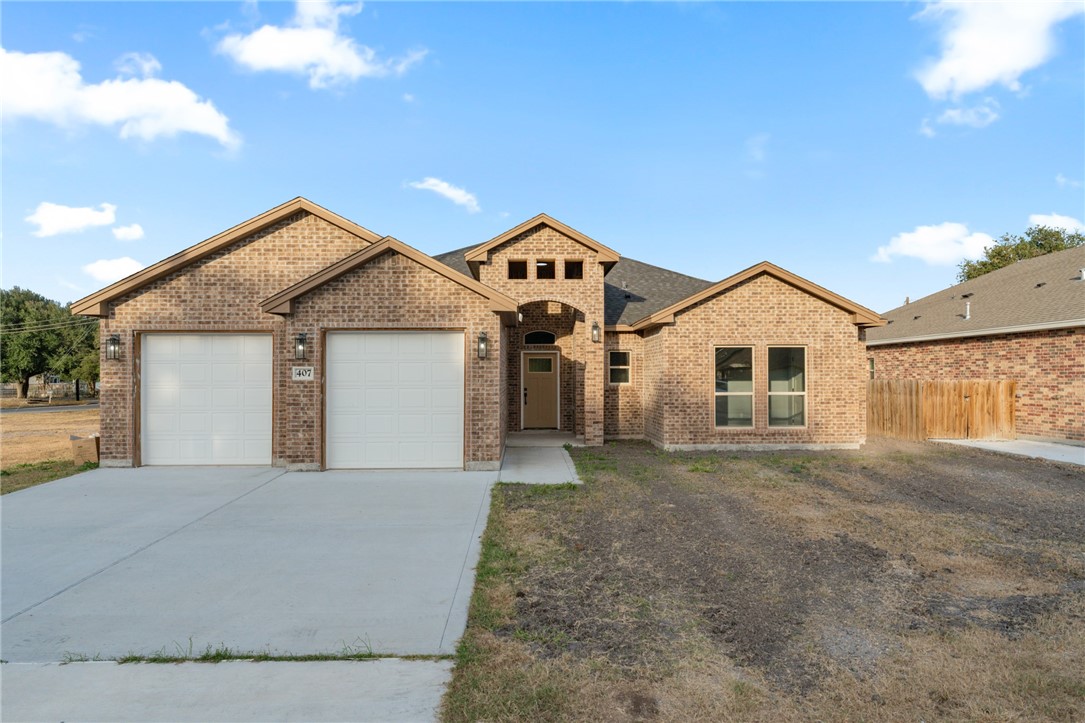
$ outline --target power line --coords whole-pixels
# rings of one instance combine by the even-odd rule
[[[75,327],[97,323],[98,319],[87,319],[85,320],[78,320],[58,322],[51,322],[29,323],[20,325],[4,326],[0,326],[0,333],[17,333],[39,331],[62,328]]]

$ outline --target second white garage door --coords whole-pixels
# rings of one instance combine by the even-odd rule
[[[464,336],[462,332],[330,332],[327,336],[326,363],[326,467],[331,468],[463,468],[464,425]]]

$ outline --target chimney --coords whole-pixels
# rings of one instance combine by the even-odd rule
[[[965,321],[970,319],[970,301],[966,301],[966,304],[964,317]]]
[[[906,296],[906,298],[904,304],[907,305],[910,303],[910,297]]]

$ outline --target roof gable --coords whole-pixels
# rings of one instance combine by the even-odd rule
[[[618,253],[580,232],[543,213],[532,218],[488,241],[472,248],[464,253],[464,259],[469,263],[474,262],[483,263],[487,261],[490,252],[521,234],[539,225],[545,225],[565,235],[596,253],[598,262],[606,264],[612,264],[618,261],[620,257]]]
[[[875,312],[851,301],[769,262],[763,261],[664,308],[638,320],[631,325],[632,330],[640,330],[659,325],[673,322],[676,314],[735,285],[761,274],[766,274],[843,310],[850,313],[854,324],[861,327],[881,326],[886,322]]]
[[[385,237],[376,243],[356,252],[287,288],[259,304],[262,311],[281,315],[293,313],[295,300],[387,253],[398,253],[487,299],[492,311],[514,315],[517,310],[517,302],[504,294],[460,273],[429,256],[391,237]]]
[[[148,285],[164,277],[211,255],[236,242],[261,231],[303,210],[370,243],[378,241],[381,237],[377,234],[334,213],[302,197],[297,197],[165,259],[73,303],[71,307],[73,314],[102,317],[108,315],[108,304],[114,300]]]

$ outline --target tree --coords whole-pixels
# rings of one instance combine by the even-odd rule
[[[1079,232],[1072,233],[1062,229],[1036,225],[1027,229],[1022,237],[1006,233],[991,246],[985,249],[983,257],[974,261],[966,260],[960,264],[957,280],[961,282],[969,280],[1019,261],[1054,252],[1085,245],[1085,235]]]
[[[58,329],[60,340],[57,350],[48,360],[49,370],[65,379],[84,381],[92,389],[99,376],[99,360],[98,321],[93,319],[71,316],[70,305],[62,311],[69,322]]]
[[[17,397],[26,398],[30,381],[34,375],[50,372],[67,376],[84,366],[84,358],[92,348],[96,357],[98,345],[96,321],[73,317],[69,309],[30,290],[15,287],[10,290],[0,290],[0,380],[17,383]]]

